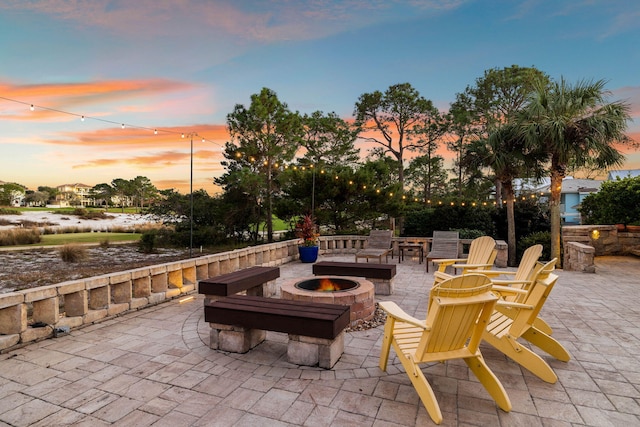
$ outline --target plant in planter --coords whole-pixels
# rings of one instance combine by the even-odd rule
[[[317,232],[317,228],[311,215],[307,214],[300,219],[296,225],[295,232],[295,236],[303,240],[298,247],[301,261],[304,262],[314,262],[317,260],[318,252],[318,243],[319,233]]]

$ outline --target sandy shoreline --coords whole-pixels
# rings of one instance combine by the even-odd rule
[[[4,229],[20,227],[22,222],[39,223],[46,227],[54,228],[75,227],[90,228],[94,231],[107,231],[115,227],[126,228],[144,224],[155,223],[153,217],[149,215],[109,212],[105,213],[111,218],[105,219],[82,219],[73,215],[65,215],[57,214],[52,211],[27,211],[19,215],[0,215],[0,219],[11,222],[11,225],[0,225],[0,229]]]

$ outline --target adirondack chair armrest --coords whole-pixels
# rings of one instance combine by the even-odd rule
[[[510,271],[490,270],[474,270],[466,272],[469,273],[476,273],[485,275],[489,277],[497,277],[501,275],[515,275],[517,271]]]
[[[497,306],[507,308],[512,308],[529,310],[533,310],[534,306],[533,305],[514,302],[511,302],[502,300],[498,300],[496,304]]]
[[[524,280],[502,279],[492,279],[492,283],[495,285],[505,286],[523,284],[527,284],[531,282]]]
[[[434,277],[435,279],[439,279],[441,281],[449,279],[455,276],[444,272],[439,271],[435,271],[434,273]]]
[[[527,294],[527,291],[518,288],[514,288],[507,286],[495,285],[495,283],[492,287],[492,291],[496,293],[500,296],[513,295],[517,295],[515,294],[522,295]]]
[[[466,260],[463,258],[458,258],[454,259],[436,259],[432,260],[433,263],[438,264],[438,271],[443,272],[445,271],[447,267],[456,263],[460,262],[464,262]]]
[[[451,264],[451,266],[455,269],[462,269],[460,268],[467,269],[480,269],[489,267],[493,265],[494,264]],[[477,272],[480,272],[485,270],[481,270]]]
[[[425,330],[429,330],[424,321],[422,321],[409,315],[405,312],[395,303],[391,301],[384,301],[379,303],[379,307],[385,311],[387,315],[395,319],[415,326],[421,328]]]
[[[449,265],[459,262],[463,262],[467,259],[463,258],[457,258],[455,259],[434,259],[433,262],[436,263],[440,264],[445,263]]]

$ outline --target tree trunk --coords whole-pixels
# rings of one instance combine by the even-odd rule
[[[399,163],[399,176],[400,192],[399,196],[403,201],[402,197],[404,196],[404,172],[402,147],[396,156]],[[404,215],[402,215],[397,219],[397,223],[396,225],[401,234],[405,231],[403,229],[404,225]]]
[[[270,158],[267,163],[268,172],[267,185],[267,200],[266,215],[267,233],[268,243],[273,243],[273,233],[272,210],[272,197],[273,193],[272,186],[272,180],[271,163]]]
[[[516,237],[515,226],[514,203],[514,195],[512,182],[506,182],[502,184],[504,191],[506,200],[507,218],[508,231],[507,235],[508,249],[508,266],[517,266],[516,253]]]
[[[502,199],[503,201],[502,193],[503,189],[502,186],[502,182],[498,179],[496,179],[494,183],[496,187],[495,198],[496,196],[496,205],[499,209],[502,205]]]
[[[550,213],[551,255],[551,259],[557,258],[556,267],[560,268],[562,263],[561,250],[561,227],[560,206],[562,183],[563,175],[556,167],[552,167],[550,185],[550,194],[549,209]]]

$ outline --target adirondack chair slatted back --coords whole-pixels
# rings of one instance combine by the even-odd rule
[[[393,231],[389,230],[371,230],[369,236],[367,240],[367,249],[391,249]]]
[[[546,263],[538,262],[537,261],[529,275],[524,283],[511,285],[512,287],[521,289],[527,291],[532,287],[536,280],[543,280],[554,271],[557,257]],[[507,296],[503,299],[507,301],[512,301],[526,304],[530,297],[528,293],[526,294],[517,294],[513,296]]]
[[[483,236],[473,240],[470,245],[467,259],[465,263],[472,264],[486,264],[491,257],[492,252],[495,251],[497,256],[497,252],[495,249],[495,241],[492,237],[488,236]]]
[[[518,268],[514,277],[512,278],[515,280],[526,280],[530,278],[538,260],[542,254],[543,247],[541,244],[537,244],[530,247],[525,250],[519,264]]]
[[[559,278],[556,274],[550,273],[541,278],[537,278],[523,304],[534,306],[533,310],[521,311],[520,315],[514,319],[514,326],[511,327],[518,330],[520,324],[527,325],[532,325],[539,314],[550,293]]]
[[[433,287],[430,294],[430,305],[427,316],[426,324],[431,328],[430,333],[423,335],[414,355],[418,361],[427,359],[432,360],[434,353],[453,352],[467,348],[472,355],[477,349],[485,327],[492,312],[497,297],[491,293],[491,282],[486,276],[478,275],[466,275],[452,278]]]

